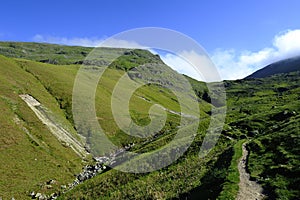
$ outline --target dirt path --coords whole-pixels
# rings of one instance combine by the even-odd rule
[[[239,200],[260,200],[264,198],[266,196],[262,194],[263,189],[262,188],[259,184],[254,181],[250,181],[250,175],[247,173],[246,168],[247,157],[249,152],[248,151],[246,148],[245,142],[242,146],[243,155],[239,162],[238,167],[239,172],[240,176],[239,191],[236,199]]]

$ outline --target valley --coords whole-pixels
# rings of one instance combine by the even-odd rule
[[[163,106],[163,110],[166,114],[166,122],[162,129],[147,137],[140,137],[129,135],[119,128],[112,112],[111,100],[115,86],[125,73],[131,71],[130,81],[135,82],[154,80],[155,76],[148,75],[141,78],[135,68],[145,66],[164,77],[163,68],[167,67],[159,57],[145,50],[137,50],[106,48],[99,48],[100,56],[95,60],[85,60],[85,56],[91,52],[93,48],[34,43],[0,42],[0,98],[0,161],[0,198],[5,199],[32,199],[31,192],[43,194],[45,199],[54,197],[60,199],[265,199],[297,199],[300,195],[300,180],[298,176],[300,163],[300,70],[300,62],[293,61],[289,69],[289,62],[283,62],[275,68],[285,67],[291,71],[264,72],[264,77],[249,77],[245,79],[233,81],[224,81],[227,99],[225,124],[215,147],[203,158],[199,157],[199,151],[210,123],[212,109],[216,108],[211,102],[211,96],[205,83],[186,77],[195,94],[192,99],[197,102],[199,113],[188,107],[182,112],[177,96],[169,88],[161,86],[169,83],[162,80],[160,84],[146,84],[134,91],[129,103],[129,111],[132,119],[137,125],[145,126],[150,123],[149,111],[155,103]],[[187,151],[170,165],[157,170],[141,173],[127,173],[111,168],[111,158],[117,150],[127,150],[134,153],[156,152],[174,140],[181,125],[181,118],[192,124],[193,120],[200,117],[197,134],[193,135],[193,140]],[[96,119],[104,131],[106,136],[119,149],[114,149],[100,142],[98,133],[89,127],[83,126],[76,126],[72,111],[72,102],[73,86],[78,71],[83,62],[92,75],[109,64],[96,88],[95,101]],[[183,137],[177,140],[178,145],[163,157],[152,160],[145,164],[144,169],[152,169],[154,163],[171,159],[179,155],[181,144],[187,140]],[[102,155],[103,160],[95,160],[94,152],[100,153],[104,146],[109,153]],[[179,91],[184,95],[185,90],[179,87]],[[112,57],[121,56],[112,62]],[[48,185],[49,180],[56,180]]]

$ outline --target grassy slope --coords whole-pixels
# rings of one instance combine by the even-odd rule
[[[226,179],[226,181],[223,186],[222,191],[218,197],[219,200],[222,200],[233,199],[237,196],[239,188],[238,184],[239,184],[240,179],[239,178],[238,164],[239,160],[242,156],[242,144],[246,141],[244,140],[239,140],[234,146],[233,148],[234,152],[228,172]]]
[[[73,83],[78,69],[78,65],[57,65],[43,64],[32,61],[24,60],[17,60],[17,63],[24,66],[23,68],[38,79],[45,87],[56,99],[59,103],[61,108],[64,110],[67,117],[72,123],[72,112],[71,107]],[[112,69],[107,69],[100,81],[96,95],[96,111],[100,123],[103,128],[111,138],[113,140],[119,145],[122,143],[127,144],[128,142],[124,141],[125,138],[118,137],[120,133],[113,119],[110,106],[111,94],[115,85],[118,80],[124,73],[123,71]],[[179,111],[178,103],[170,98],[175,96],[170,91],[154,86],[144,86],[136,91],[134,96],[131,99],[130,109],[132,114],[132,117],[141,123],[147,123],[149,120],[148,115],[148,111],[155,101],[160,103],[167,108],[171,110]],[[145,97],[154,102],[152,103],[148,102],[139,97]],[[174,119],[176,117],[171,115],[169,116]]]
[[[18,199],[24,199],[26,191],[35,190],[44,191],[39,185],[51,179],[57,180],[58,182],[54,189],[45,192],[49,193],[55,191],[61,184],[65,184],[71,181],[74,173],[78,173],[81,167],[81,159],[70,149],[62,146],[60,143],[39,120],[27,105],[18,95],[28,93],[32,95],[37,99],[51,111],[59,122],[60,122],[69,130],[75,132],[70,124],[65,118],[56,101],[33,76],[23,70],[16,64],[14,60],[0,56],[0,105],[1,110],[0,123],[0,157],[1,163],[0,172],[1,176],[0,183],[0,197],[5,199],[14,197]],[[32,141],[23,129],[24,126],[36,140]],[[17,125],[16,118],[20,119],[22,125]]]

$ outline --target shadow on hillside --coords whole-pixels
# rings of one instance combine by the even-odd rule
[[[216,162],[210,166],[211,170],[206,173],[206,175],[199,181],[203,184],[191,190],[190,192],[183,194],[180,195],[179,198],[174,198],[174,200],[176,199],[187,200],[191,200],[196,199],[194,200],[205,199],[216,199],[219,195],[222,190],[222,185],[225,181],[227,176],[227,171],[230,165],[232,158],[234,154],[233,148],[229,148],[221,154]]]

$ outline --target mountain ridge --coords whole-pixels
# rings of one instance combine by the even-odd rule
[[[295,56],[297,57],[293,57],[281,60],[268,65],[246,77],[245,79],[254,78],[264,78],[269,76],[278,74],[283,73],[287,73],[291,72],[298,71],[300,70],[300,56]]]

